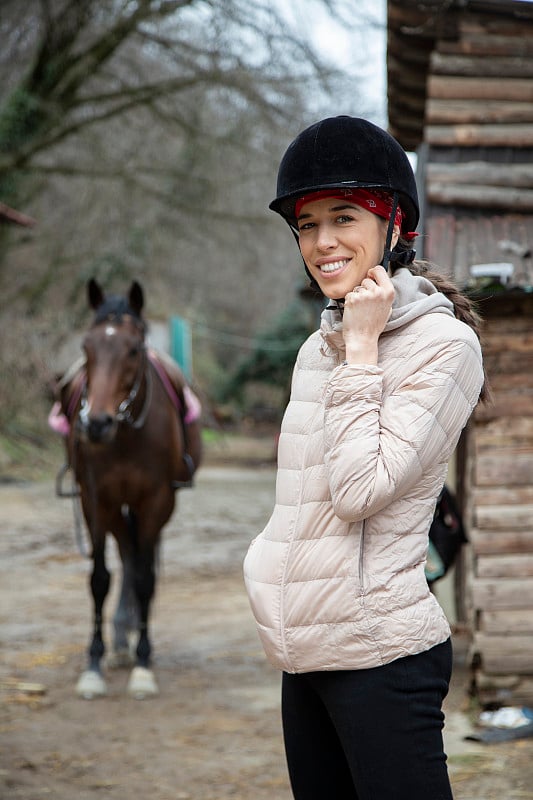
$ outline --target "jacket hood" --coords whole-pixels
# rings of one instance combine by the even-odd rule
[[[426,278],[422,276],[413,275],[408,268],[399,268],[391,278],[395,291],[395,296],[392,307],[392,313],[382,332],[386,333],[403,327],[419,317],[428,313],[443,313],[453,317],[454,313],[453,303]],[[342,318],[340,310],[334,307],[329,307],[322,312],[320,332],[323,340],[323,348],[345,351],[344,341],[342,335]]]

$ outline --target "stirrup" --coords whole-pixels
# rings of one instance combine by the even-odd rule
[[[63,490],[63,481],[66,475],[71,469],[71,465],[67,463],[64,463],[57,473],[55,485],[57,497],[66,498],[78,497],[80,493],[78,488],[73,488],[69,490]],[[75,485],[73,480],[73,487]]]
[[[184,453],[183,459],[188,469],[190,477],[188,481],[172,481],[171,485],[173,489],[188,488],[193,488],[193,476],[195,471],[195,467],[194,462],[192,458],[189,453]]]

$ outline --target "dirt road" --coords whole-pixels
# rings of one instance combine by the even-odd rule
[[[90,563],[79,555],[74,539],[71,501],[56,499],[52,483],[7,484],[0,487],[1,652],[0,663],[0,798],[7,800],[93,800],[104,797],[108,800],[226,800],[290,800],[280,732],[278,673],[266,665],[252,622],[242,582],[241,562],[249,540],[258,532],[271,510],[275,473],[269,468],[255,469],[207,467],[200,471],[195,489],[181,492],[178,509],[165,532],[160,576],[153,614],[154,666],[161,691],[157,698],[138,702],[125,694],[128,672],[107,670],[109,693],[105,699],[88,702],[75,697],[74,687],[84,663],[91,619],[87,579]],[[533,798],[533,739],[491,747],[463,741],[473,722],[462,709],[465,698],[464,642],[456,640],[456,670],[447,709],[446,743],[456,800],[507,800]],[[110,564],[117,566],[114,551],[110,548]],[[113,594],[107,608],[109,617],[115,602]]]

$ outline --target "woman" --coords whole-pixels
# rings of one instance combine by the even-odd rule
[[[475,316],[466,298],[442,278],[416,263],[411,245],[419,216],[415,178],[403,149],[389,134],[361,118],[337,117],[323,120],[302,132],[288,148],[279,168],[277,197],[269,206],[288,222],[297,240],[311,283],[332,301],[322,314],[321,327],[301,347],[294,370],[291,394],[280,434],[275,509],[265,529],[252,543],[245,561],[245,581],[259,633],[269,661],[283,671],[282,692],[283,729],[291,784],[296,800],[449,800],[451,794],[442,739],[442,702],[448,690],[452,659],[449,623],[427,585],[424,571],[430,522],[457,441],[483,390],[484,376]]]

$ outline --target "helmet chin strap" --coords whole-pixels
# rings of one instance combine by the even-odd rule
[[[399,193],[394,191],[391,211],[389,219],[386,237],[385,247],[383,256],[382,265],[387,272],[391,258],[391,247],[396,213],[399,201]]]

